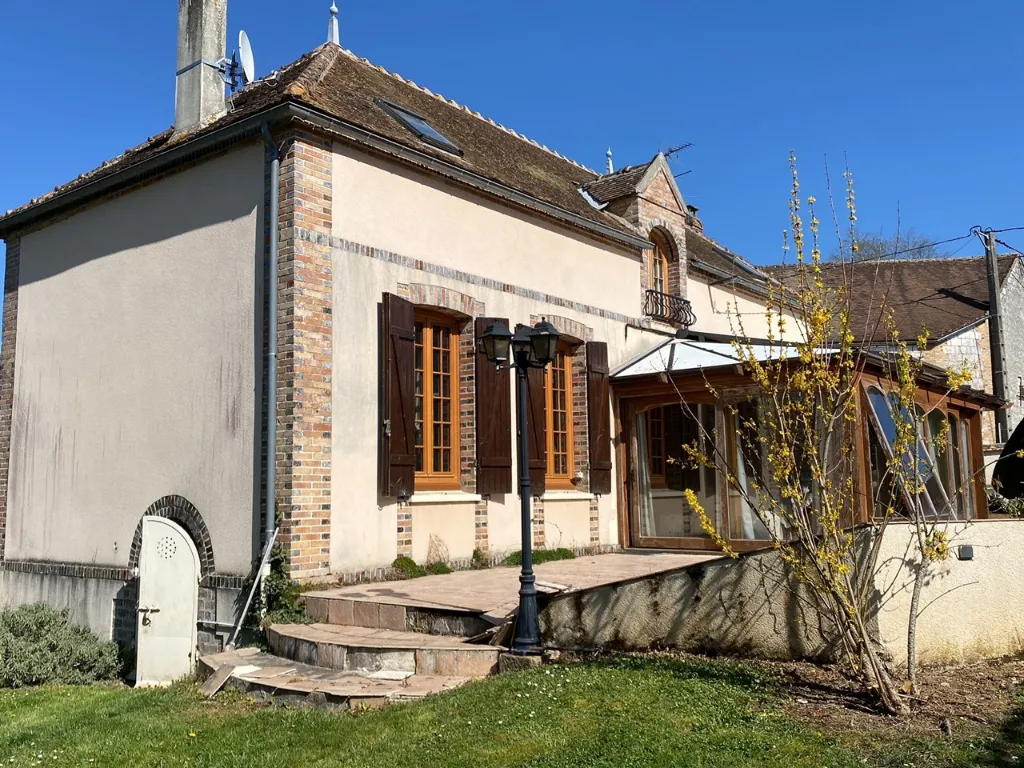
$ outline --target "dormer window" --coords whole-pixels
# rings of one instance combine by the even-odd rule
[[[376,104],[422,141],[434,147],[461,157],[464,153],[458,146],[430,124],[425,118],[405,108],[391,102],[381,99],[375,99]]]

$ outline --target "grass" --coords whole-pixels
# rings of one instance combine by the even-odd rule
[[[533,552],[533,561],[535,565],[543,563],[577,558],[575,554],[572,550],[564,548],[558,548],[554,549],[538,549]],[[516,550],[508,555],[504,560],[502,564],[506,566],[522,566],[522,550]]]
[[[181,684],[165,690],[133,690],[108,686],[0,692],[0,765],[174,766],[357,766],[361,768],[415,766],[496,768],[505,766],[614,768],[667,767],[854,768],[868,755],[872,765],[940,765],[944,762],[918,762],[920,745],[887,753],[875,743],[858,749],[788,719],[778,706],[778,690],[762,668],[739,663],[692,660],[628,658],[605,662],[553,667],[476,682],[441,697],[358,714],[259,707],[238,694],[222,693],[214,702],[204,702],[193,685]]]

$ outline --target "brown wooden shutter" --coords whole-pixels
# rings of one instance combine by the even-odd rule
[[[379,473],[380,477],[379,490],[384,497],[406,497],[413,494],[415,479],[415,327],[414,306],[409,302],[392,294],[384,293],[381,306],[381,420]]]
[[[511,493],[513,481],[512,470],[511,410],[510,371],[507,365],[498,370],[494,363],[488,361],[480,340],[490,323],[499,322],[508,323],[506,318],[478,318],[475,322],[475,375],[477,448],[476,467],[476,492],[481,495]]]
[[[527,372],[527,388],[529,445],[529,473],[531,485],[531,493],[536,496],[543,494],[546,488],[547,456],[547,424],[545,376],[545,369],[530,368]]]
[[[611,462],[612,440],[610,418],[610,388],[607,344],[603,342],[588,342],[586,346],[588,423],[590,474],[590,492],[597,494],[609,494],[612,488]]]

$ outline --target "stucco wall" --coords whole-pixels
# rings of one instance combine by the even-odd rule
[[[169,493],[184,496],[199,509],[211,533],[218,572],[246,574],[253,557],[258,450],[259,366],[263,245],[264,162],[262,146],[253,144],[88,209],[22,238],[6,558],[126,566],[137,523],[149,505]]]
[[[383,292],[398,293],[402,285],[423,284],[461,292],[482,305],[487,316],[508,317],[513,324],[530,322],[531,317],[556,315],[585,325],[595,339],[609,344],[609,363],[613,367],[665,340],[665,336],[628,326],[623,318],[641,316],[639,260],[626,253],[469,195],[442,182],[339,146],[334,149],[333,234],[350,247],[334,247],[333,469],[331,552],[332,571],[347,572],[389,565],[397,554],[397,501],[377,497],[378,408],[378,303]],[[519,500],[515,492],[489,499],[487,517],[490,551],[502,553],[520,548]],[[600,543],[618,544],[615,497],[612,493],[599,499]],[[416,496],[412,497],[414,550],[421,553],[432,532],[443,540],[450,520],[423,532],[416,519],[430,520],[431,514],[418,515]],[[454,516],[469,519],[476,497],[455,493],[447,497]],[[464,548],[463,533],[449,532],[444,542],[453,556]],[[536,299],[503,289],[501,283],[511,284],[544,295]],[[590,307],[567,307],[545,297],[573,300]],[[575,503],[588,510],[589,500]]]
[[[1000,520],[955,525],[947,529],[953,551],[949,559],[931,566],[931,575],[923,591],[917,631],[918,654],[922,663],[941,663],[1018,653],[1024,648],[1024,522]],[[888,529],[879,561],[882,566],[876,584],[882,602],[878,615],[879,636],[889,651],[900,661],[906,660],[906,637],[913,573],[907,568],[900,571],[899,564],[906,560],[912,532],[911,526],[899,525]],[[975,559],[963,562],[956,557],[957,547],[973,545]]]
[[[829,649],[821,630],[823,621],[809,595],[792,580],[787,580],[778,553],[769,551],[732,560],[724,559],[663,574],[556,597],[540,613],[545,641],[560,647],[613,647],[629,649],[669,646],[692,651],[719,652],[768,658],[828,657]],[[1020,653],[1024,648],[1024,521],[982,521],[948,527],[952,555],[945,561],[933,564],[921,598],[917,634],[917,653],[922,664],[938,664]],[[888,656],[897,664],[906,663],[907,634],[914,564],[910,525],[891,525],[882,541],[874,585],[871,625]],[[957,559],[958,547],[972,545],[973,561]]]
[[[765,315],[764,303],[735,291],[728,284],[712,285],[692,275],[688,277],[687,297],[691,302],[697,321],[691,330],[695,333],[710,333],[735,336],[752,339],[767,339],[770,326]],[[790,317],[785,324],[783,339],[794,340],[799,339],[799,325]],[[777,322],[773,320],[772,324],[775,337],[780,337]]]
[[[826,657],[829,649],[817,627],[817,616],[793,584],[784,580],[779,555],[773,551],[744,557],[738,561],[723,559],[639,579],[555,597],[540,611],[541,627],[545,642],[555,647],[638,649],[673,647],[693,652],[721,653],[783,659]]]
[[[0,571],[0,606],[15,606],[41,602],[68,610],[72,622],[90,629],[103,639],[111,639],[113,632],[115,600],[126,589],[123,582],[71,577],[59,575],[48,575],[7,571]]]

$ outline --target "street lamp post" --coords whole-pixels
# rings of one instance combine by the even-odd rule
[[[531,368],[543,369],[554,360],[557,353],[560,334],[549,322],[543,320],[531,329],[521,325],[513,336],[504,322],[492,323],[486,330],[482,339],[485,353],[489,361],[501,367],[513,360],[518,379],[517,424],[519,455],[519,479],[521,506],[522,565],[520,579],[519,606],[511,652],[522,656],[539,653],[541,643],[538,614],[536,582],[533,570],[531,492],[529,469],[529,449],[527,435],[527,371]]]

